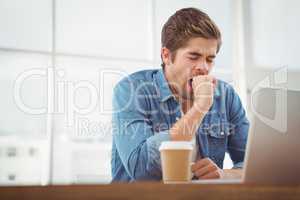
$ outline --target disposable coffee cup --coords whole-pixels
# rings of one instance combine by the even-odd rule
[[[191,142],[179,141],[165,141],[167,142],[162,142],[160,147],[159,150],[160,150],[162,170],[163,180],[165,183],[180,182],[186,182],[190,181],[192,176],[191,173],[191,168],[192,154],[193,146]]]

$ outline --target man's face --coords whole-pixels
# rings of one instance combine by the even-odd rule
[[[172,91],[184,99],[193,99],[192,78],[196,76],[209,74],[214,64],[214,60],[216,56],[218,43],[216,39],[207,39],[199,37],[190,39],[184,47],[179,48],[176,52],[175,58],[172,63],[170,51],[166,48],[162,48],[162,57],[164,61],[165,65],[165,74]]]

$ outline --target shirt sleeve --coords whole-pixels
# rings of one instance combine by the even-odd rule
[[[243,107],[239,97],[236,93],[233,88],[230,87],[229,94],[228,104],[229,110],[229,119],[231,127],[230,134],[228,138],[228,145],[227,149],[232,160],[234,165],[233,168],[243,168],[247,139],[249,127],[249,122],[246,116],[246,113]]]
[[[145,99],[141,99],[141,95],[137,95],[136,91],[132,92],[135,89],[132,89],[133,85],[123,81],[123,82],[115,87],[113,97],[113,116],[112,120],[114,128],[113,129],[113,138],[122,163],[130,177],[134,180],[160,180],[162,176],[159,147],[162,141],[171,140],[168,131],[156,132],[153,131],[151,123],[147,116],[146,112],[144,112],[146,106]],[[139,99],[135,98],[139,97]]]

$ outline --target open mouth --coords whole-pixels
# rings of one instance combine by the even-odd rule
[[[193,80],[192,77],[190,80],[189,78],[187,85],[189,86],[187,86],[189,91],[192,92],[193,90],[192,84]]]
[[[188,84],[189,82],[190,87],[192,87],[192,85],[193,79],[189,79]]]

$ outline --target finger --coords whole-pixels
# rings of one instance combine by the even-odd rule
[[[213,171],[217,170],[216,169],[213,165],[208,165],[206,166],[201,168],[197,170],[196,170],[194,174],[198,177],[200,177],[210,173]]]
[[[213,76],[209,75],[199,75],[192,78],[194,79],[192,80],[196,79],[194,80],[202,82],[205,81],[212,81],[213,80]]]
[[[216,78],[215,78],[211,76],[210,77],[206,76],[204,77],[202,77],[198,79],[195,81],[193,81],[193,83],[199,86],[206,86],[210,85],[213,89],[215,87],[216,83]]]
[[[190,168],[192,172],[194,171],[195,167],[195,162],[193,162],[190,164]]]
[[[208,165],[202,168],[198,169],[195,173],[196,176],[200,178],[200,177],[204,177],[203,176],[208,174],[214,171],[217,171],[218,169],[215,165],[211,164],[209,165]]]
[[[200,168],[201,168],[207,165],[208,164],[204,164],[206,163],[202,161],[204,159],[200,159],[202,160],[198,160],[195,164],[192,165],[192,172],[194,172]]]
[[[194,172],[200,168],[204,167],[210,163],[210,159],[208,158],[204,158],[199,160],[194,164],[192,166],[192,172]]]
[[[192,86],[194,90],[195,90],[199,89],[201,91],[205,90],[205,91],[209,90],[213,91],[214,85],[214,84],[212,80],[211,81],[203,80],[205,79],[201,80],[198,79],[198,80],[192,82]]]
[[[210,75],[207,75],[206,78],[207,81],[213,82],[214,78],[215,80],[214,76]]]
[[[221,178],[221,175],[219,171],[215,171],[211,172],[201,177],[201,179],[217,179]]]

